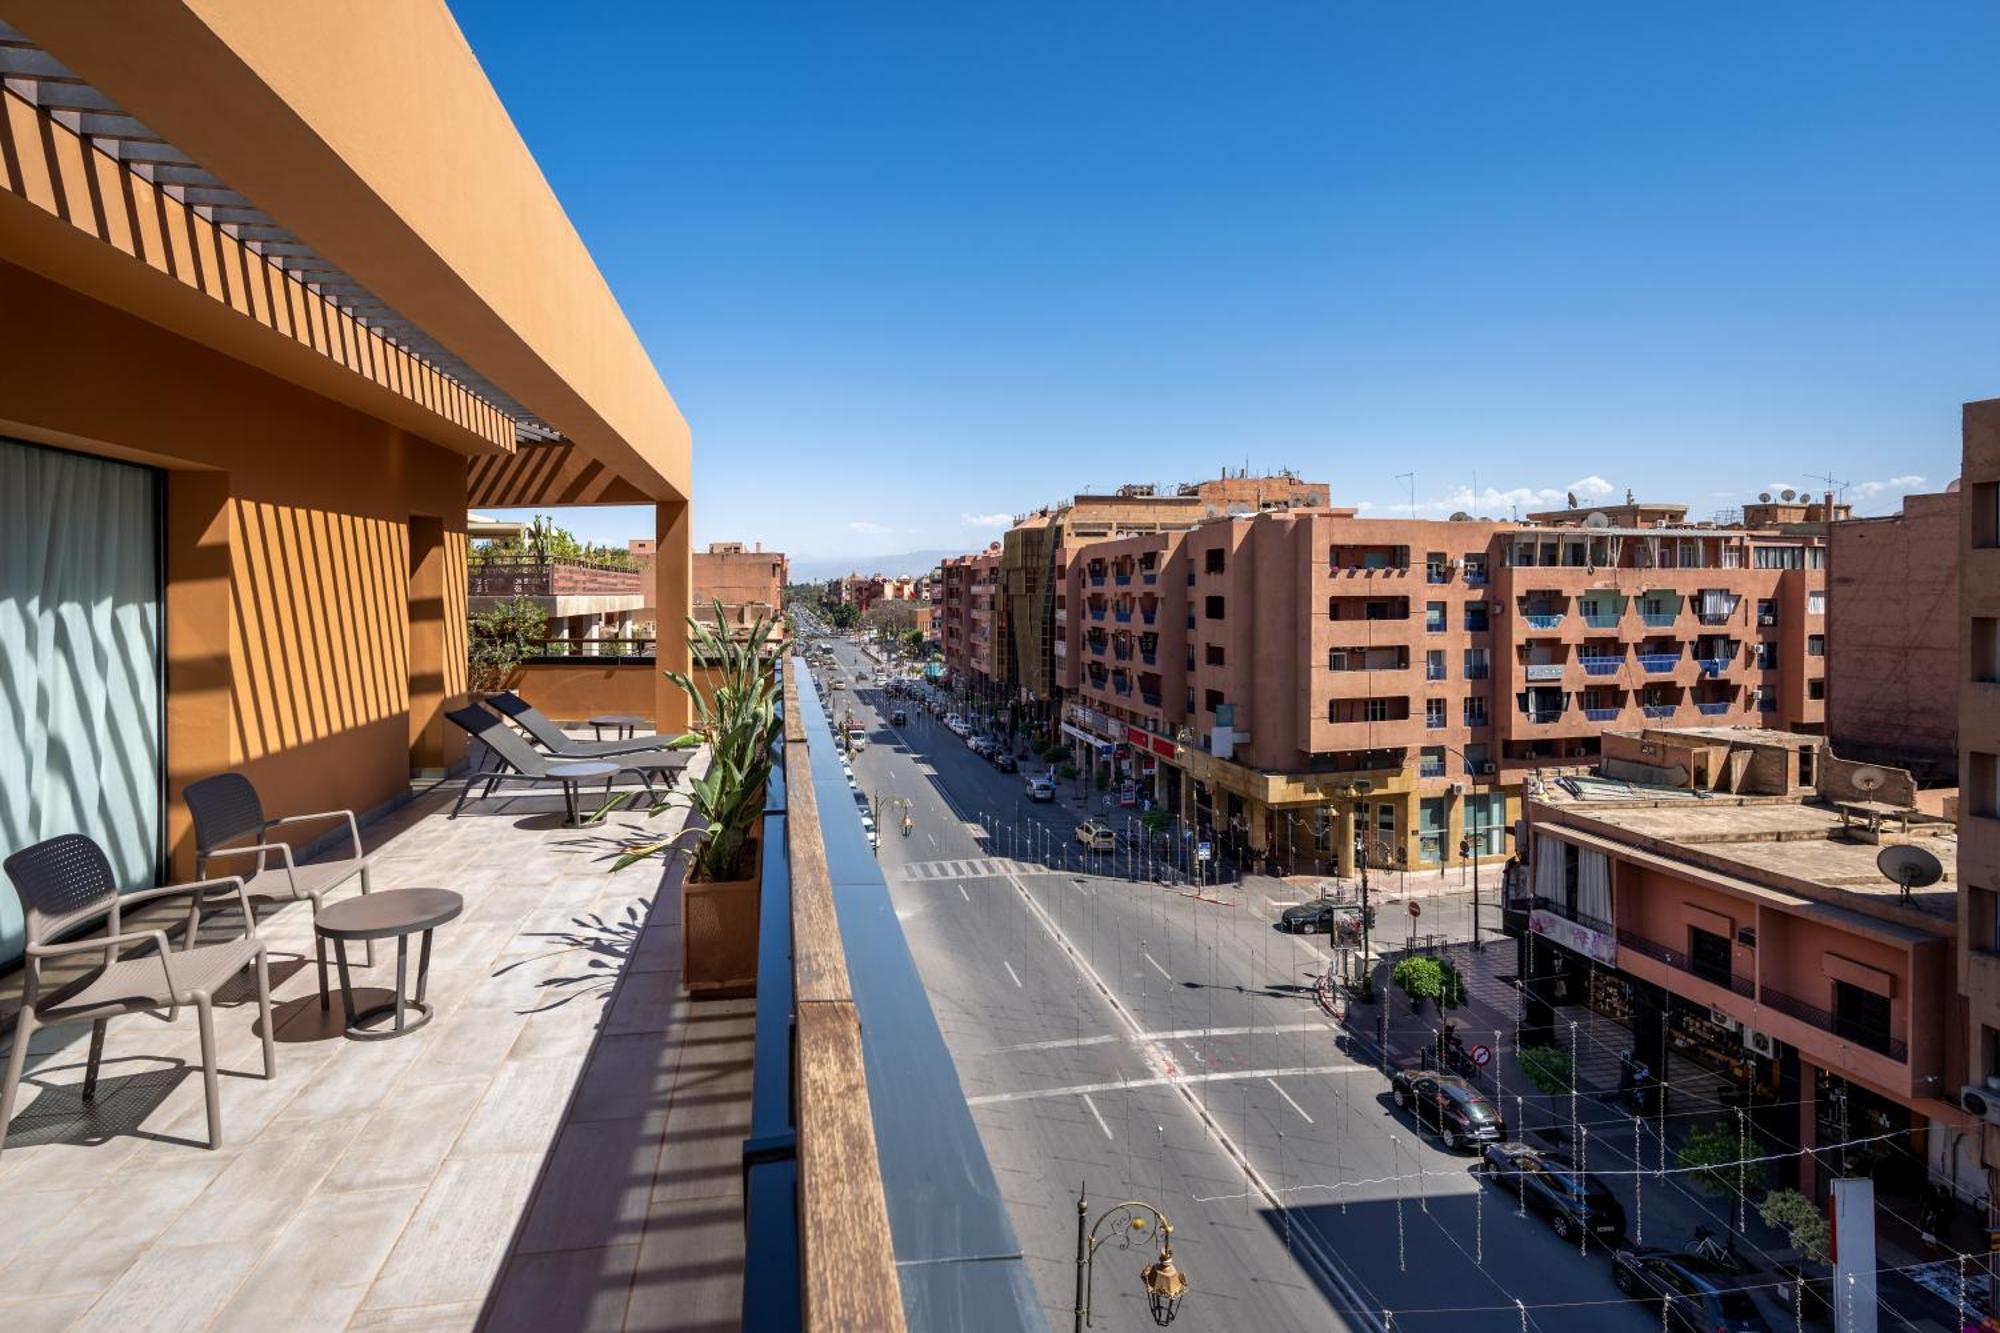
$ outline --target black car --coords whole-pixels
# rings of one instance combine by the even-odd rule
[[[1358,938],[1361,932],[1361,910],[1358,905],[1327,900],[1293,905],[1282,912],[1279,922],[1281,928],[1291,933],[1308,934],[1336,934],[1349,938]],[[1376,913],[1371,905],[1367,914],[1369,928],[1374,928]]]
[[[1003,773],[1014,773],[1018,771],[1018,762],[1012,754],[1003,750],[995,752],[991,759],[992,766]]]
[[[1449,1151],[1506,1140],[1505,1124],[1498,1110],[1463,1078],[1419,1067],[1398,1069],[1392,1078],[1392,1094],[1397,1107],[1411,1112],[1420,1126],[1436,1134]]]
[[[1482,1155],[1484,1169],[1497,1185],[1520,1196],[1526,1208],[1546,1215],[1557,1237],[1567,1242],[1575,1241],[1580,1232],[1603,1244],[1615,1246],[1623,1240],[1627,1221],[1621,1203],[1595,1178],[1575,1170],[1573,1163],[1563,1154],[1537,1149],[1520,1142],[1498,1142],[1485,1145]]]
[[[1738,1260],[1714,1258],[1656,1248],[1628,1249],[1617,1250],[1613,1263],[1613,1279],[1620,1291],[1657,1312],[1664,1301],[1665,1315],[1674,1327],[1701,1333],[1769,1333],[1770,1327],[1743,1286],[1752,1278],[1748,1265]]]

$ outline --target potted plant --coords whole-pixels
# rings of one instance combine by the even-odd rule
[[[761,616],[744,639],[732,639],[722,627],[722,609],[718,603],[714,623],[688,618],[689,641],[695,663],[706,670],[706,688],[682,672],[664,673],[690,698],[694,721],[690,742],[709,747],[707,771],[648,813],[679,806],[689,810],[687,826],[677,835],[632,844],[617,860],[614,870],[662,854],[677,862],[682,872],[682,982],[691,993],[746,993],[754,991],[759,925],[761,850],[757,836],[776,745],[782,729],[777,682],[763,651],[771,633],[771,619]]]

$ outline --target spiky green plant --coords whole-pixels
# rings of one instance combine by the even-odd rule
[[[690,856],[690,877],[701,882],[721,882],[737,878],[744,851],[761,818],[764,789],[772,768],[774,749],[782,731],[779,685],[764,652],[772,631],[772,619],[760,616],[745,639],[732,639],[724,628],[722,607],[717,601],[714,622],[688,617],[688,640],[695,663],[706,670],[710,681],[706,689],[686,673],[669,671],[664,674],[690,698],[694,726],[686,743],[708,745],[710,753],[706,773],[690,781],[686,793],[655,805],[648,814],[685,807],[693,817],[681,834],[634,843],[615,861],[614,871],[652,856],[679,852]]]

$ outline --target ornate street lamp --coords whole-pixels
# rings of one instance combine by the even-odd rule
[[[1142,1201],[1124,1201],[1104,1211],[1093,1224],[1088,1222],[1088,1202],[1082,1187],[1077,1201],[1078,1217],[1074,1329],[1079,1333],[1091,1323],[1095,1257],[1100,1244],[1114,1240],[1120,1250],[1131,1250],[1134,1240],[1150,1229],[1158,1236],[1158,1257],[1141,1271],[1141,1285],[1147,1297],[1149,1311],[1156,1325],[1164,1328],[1172,1322],[1189,1287],[1187,1276],[1176,1267],[1172,1250],[1172,1224],[1163,1212]],[[1111,1219],[1117,1219],[1111,1230],[1099,1235]]]

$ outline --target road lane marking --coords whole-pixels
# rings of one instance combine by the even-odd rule
[[[1034,1100],[1149,1087],[1261,1079],[1269,1080],[1278,1076],[1308,1076],[1373,1069],[1373,1066],[1348,1063],[1310,1066],[1295,1066],[1234,1071],[1178,1072],[1163,1076],[1133,1078],[1047,1089],[1024,1090],[981,1095],[967,1099],[969,1104],[977,1105]]]
[[[1013,980],[1017,988],[1022,988],[1022,983],[1011,964],[1003,960],[1003,966]]]
[[[1155,960],[1148,951],[1142,951],[1142,955],[1162,977],[1170,981],[1173,979],[1170,973]]]
[[[1335,1026],[1323,1019],[1292,1024],[1193,1028],[1144,1032],[1134,1035],[1111,1033],[1083,1037],[1054,1039],[1022,1043],[993,1048],[991,1053],[1005,1053],[1063,1049],[1120,1042],[1151,1043],[1195,1038],[1324,1031],[1333,1031]]]
[[[962,898],[969,903],[970,899],[963,885],[962,884],[957,886]]]
[[[1274,1078],[1266,1078],[1269,1084],[1309,1125],[1314,1123],[1312,1118],[1283,1088]]]
[[[1082,1099],[1101,1128],[1107,1139],[1113,1139],[1112,1131],[1088,1093],[1082,1095]]]

